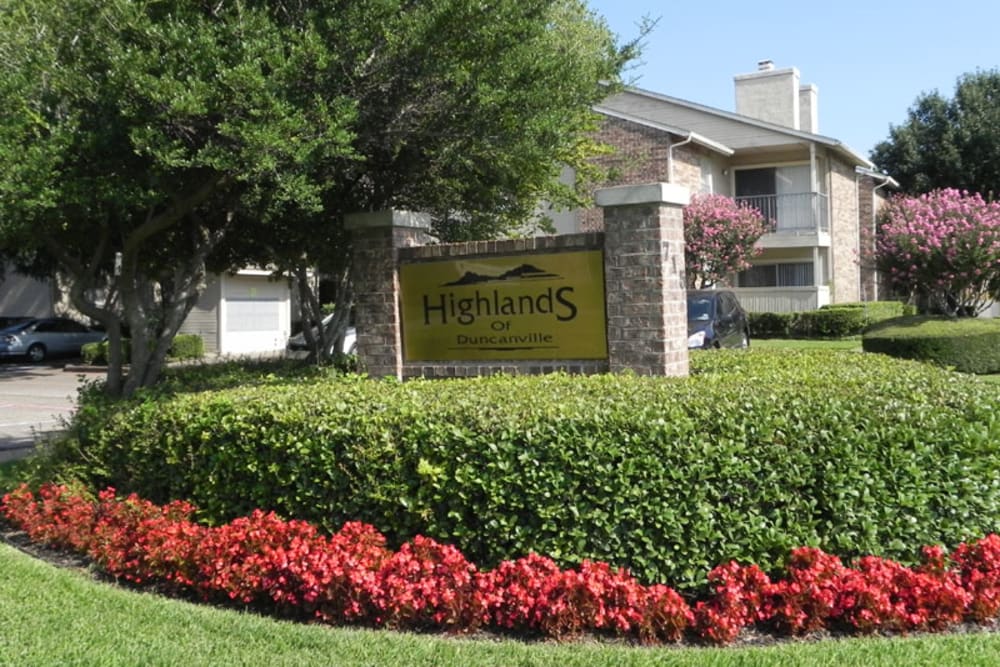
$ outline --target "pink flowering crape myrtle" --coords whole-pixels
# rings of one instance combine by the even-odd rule
[[[891,199],[881,211],[874,249],[875,264],[894,286],[922,299],[931,311],[959,317],[977,315],[1000,297],[1000,202],[986,202],[979,194],[943,188],[917,197],[898,196]]]
[[[715,285],[731,274],[750,267],[750,258],[758,253],[755,243],[769,229],[766,220],[756,208],[743,204],[738,204],[732,199],[723,195],[695,194],[684,210],[685,264],[687,287],[700,289]]]

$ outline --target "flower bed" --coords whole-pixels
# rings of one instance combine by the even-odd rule
[[[718,644],[733,641],[744,627],[753,625],[782,634],[800,634],[826,628],[868,633],[885,631],[942,630],[963,621],[990,622],[1000,614],[1000,537],[994,535],[959,545],[949,557],[940,547],[924,547],[922,564],[910,569],[888,559],[865,556],[849,567],[837,557],[807,546],[793,550],[783,578],[773,580],[756,565],[724,564],[710,572],[711,595],[692,604],[666,585],[641,585],[628,571],[585,560],[578,568],[561,569],[550,559],[533,553],[482,572],[453,547],[419,536],[392,552],[382,535],[371,526],[352,521],[330,537],[309,524],[258,511],[214,528],[193,522],[194,506],[178,500],[161,507],[132,495],[120,500],[109,487],[94,499],[63,486],[49,485],[34,494],[25,486],[3,497],[0,514],[36,542],[85,554],[104,572],[135,584],[155,583],[168,590],[193,593],[208,601],[228,600],[268,607],[283,614],[315,618],[328,623],[456,632],[484,629],[558,638],[590,632],[632,637],[650,643],[693,637]]]
[[[354,377],[285,379],[215,391],[195,391],[210,385],[197,377],[125,402],[107,403],[90,393],[76,414],[70,437],[55,447],[63,473],[46,473],[38,482],[70,477],[95,490],[111,486],[161,504],[180,497],[195,503],[203,520],[218,525],[260,508],[311,522],[329,535],[349,520],[376,525],[394,548],[421,534],[454,546],[484,569],[535,551],[566,568],[588,559],[626,568],[644,584],[667,582],[686,595],[705,592],[711,565],[731,560],[756,564],[769,573],[784,566],[791,548],[808,543],[849,559],[872,553],[914,566],[920,544],[950,544],[1000,530],[1000,394],[991,386],[925,364],[853,353],[748,351],[693,356],[691,378],[641,377],[627,374],[526,376],[396,382]]]

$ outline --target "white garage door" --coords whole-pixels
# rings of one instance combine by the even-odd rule
[[[226,304],[227,308],[227,315],[228,331],[244,333],[251,332],[268,332],[280,329],[280,313],[281,301],[274,299],[229,299]]]
[[[289,333],[290,323],[290,295],[287,285],[268,281],[264,276],[237,276],[224,276],[223,295],[224,300],[221,317],[223,323],[220,350],[224,354],[267,354],[284,350]]]

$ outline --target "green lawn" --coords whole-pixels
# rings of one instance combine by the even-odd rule
[[[848,350],[861,351],[861,342],[860,338],[834,340],[816,339],[753,339],[750,346],[756,349],[778,349],[801,350]]]
[[[753,339],[751,346],[755,349],[778,350],[846,350],[862,352],[861,341],[858,337],[848,339],[831,340],[819,339]],[[979,378],[989,382],[1000,384],[1000,373],[990,375],[980,375]]]
[[[93,581],[81,572],[57,569],[0,543],[0,665],[254,665],[321,665],[386,667],[567,666],[598,666],[709,665],[713,666],[826,665],[832,666],[996,665],[1000,649],[1000,634],[983,633],[909,638],[833,640],[789,643],[756,648],[646,648],[597,644],[593,642],[527,644],[515,641],[476,640],[296,624],[138,593]]]

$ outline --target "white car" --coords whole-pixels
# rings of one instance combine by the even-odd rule
[[[357,335],[355,327],[351,326],[346,329],[343,344],[340,350],[341,354],[354,354],[356,351],[356,345]],[[309,348],[304,335],[300,333],[289,338],[287,345],[287,349],[291,351],[308,351]],[[326,327],[334,316],[331,314],[324,317],[320,326]],[[314,336],[318,338],[318,329],[314,326],[313,331]],[[330,349],[331,356],[335,350]]]

